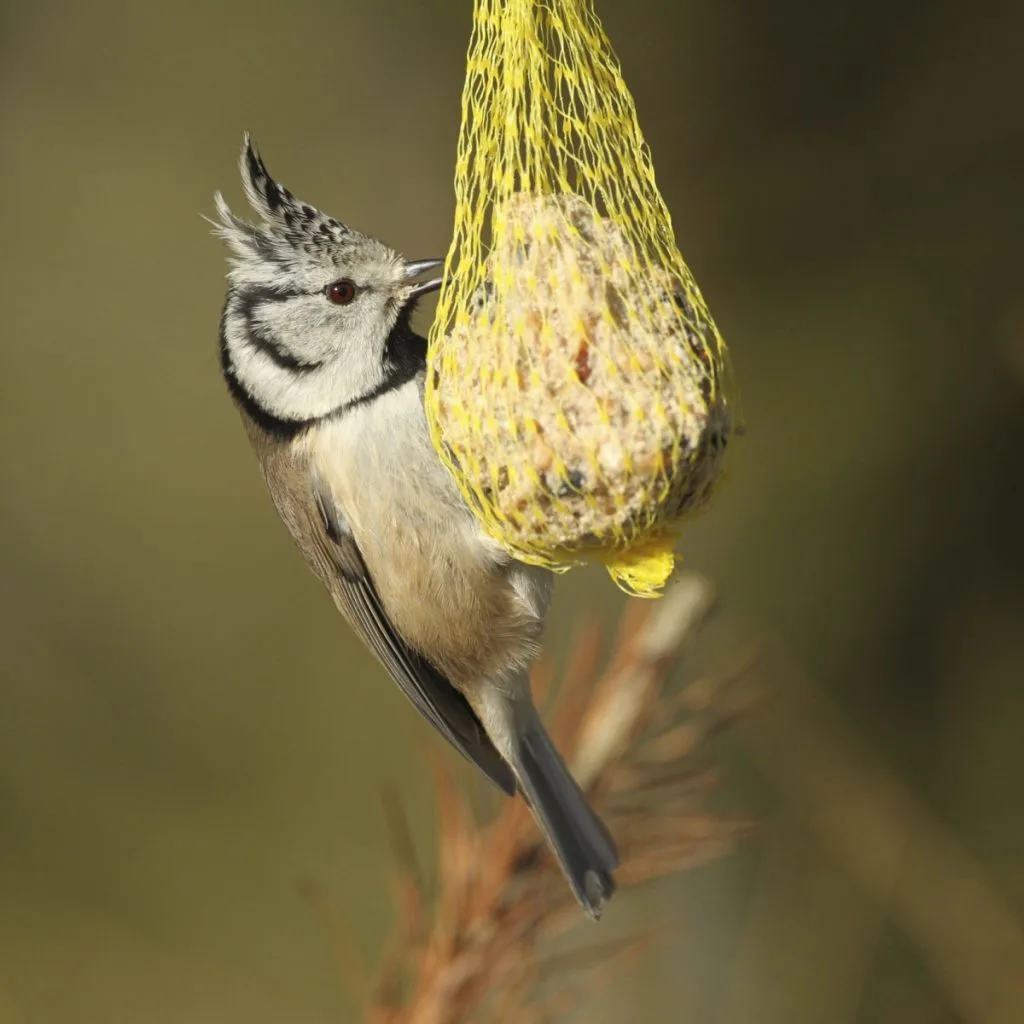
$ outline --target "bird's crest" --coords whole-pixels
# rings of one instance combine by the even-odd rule
[[[313,256],[329,247],[336,247],[357,239],[357,234],[337,220],[328,216],[309,204],[298,200],[289,190],[272,178],[247,132],[239,161],[240,175],[247,200],[258,217],[258,222],[251,223],[235,215],[220,192],[214,194],[218,220],[208,219],[217,235],[227,243],[236,257],[235,266],[267,261],[278,262],[294,260],[298,251]]]

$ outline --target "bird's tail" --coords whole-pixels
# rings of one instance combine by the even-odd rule
[[[559,862],[579,902],[592,918],[599,918],[604,904],[616,890],[612,873],[619,864],[618,850],[605,825],[590,807],[585,797],[550,738],[535,711],[529,718],[520,734],[515,766],[521,789]]]

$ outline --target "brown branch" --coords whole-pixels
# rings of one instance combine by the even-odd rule
[[[600,672],[601,627],[595,624],[578,633],[551,717],[553,736],[570,757],[574,772],[618,839],[623,861],[617,880],[626,888],[669,876],[727,852],[749,828],[748,823],[699,812],[697,802],[714,781],[714,773],[692,758],[705,739],[735,717],[740,706],[734,697],[744,672],[701,682],[674,696],[664,688],[689,641],[699,629],[714,602],[708,582],[691,574],[682,576],[659,602],[632,602],[627,606],[607,668]],[[403,897],[400,938],[384,963],[382,982],[365,1018],[368,1024],[458,1024],[489,1021],[517,1024],[543,1019],[568,994],[573,976],[634,958],[650,936],[599,944],[563,953],[557,962],[537,953],[551,939],[584,920],[522,801],[507,801],[491,824],[476,822],[446,769],[438,766],[436,787],[440,827],[440,850],[436,899],[429,911],[423,883],[417,897]],[[403,827],[397,829],[404,886],[411,875]],[[535,689],[546,688],[554,673],[546,660],[538,669]],[[545,996],[541,1002],[538,987],[543,981]]]

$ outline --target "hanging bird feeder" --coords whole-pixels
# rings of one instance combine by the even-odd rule
[[[456,166],[456,220],[437,316],[429,340],[426,408],[434,446],[485,529],[519,560],[560,570],[589,562],[602,562],[621,588],[641,596],[657,596],[672,571],[681,518],[707,501],[719,473],[734,421],[725,344],[680,253],[622,72],[589,0],[475,0]]]

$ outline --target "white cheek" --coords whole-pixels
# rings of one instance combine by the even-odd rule
[[[278,342],[290,356],[305,364],[325,363],[342,354],[346,337],[344,326],[331,317],[327,310],[319,308],[316,300],[312,297],[279,303],[267,303],[260,307],[254,319],[257,326]]]
[[[245,326],[239,319],[229,323],[226,339],[235,374],[243,386],[261,406],[273,415],[292,420],[305,420],[322,416],[352,401],[381,384],[382,371],[380,359],[373,356],[371,345],[351,335],[339,346],[335,327],[320,316],[304,316],[301,310],[294,315],[261,317],[261,322],[285,352],[301,362],[322,363],[318,368],[300,369],[283,366],[266,353],[252,346],[245,337]]]

